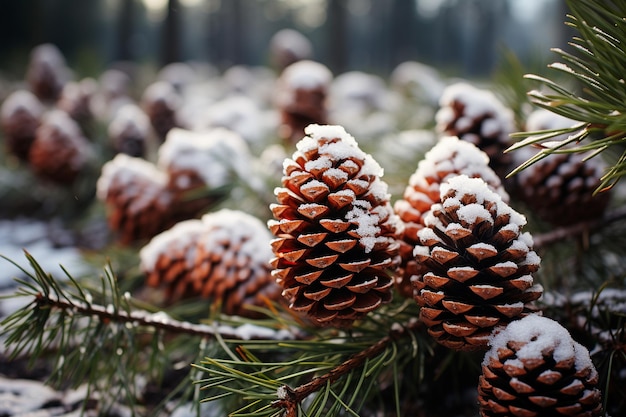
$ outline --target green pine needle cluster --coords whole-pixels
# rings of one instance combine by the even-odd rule
[[[626,152],[624,148],[626,141],[626,84],[623,71],[626,66],[626,3],[617,1],[591,0],[582,1],[566,0],[571,11],[567,24],[579,32],[569,44],[572,52],[557,48],[552,49],[563,60],[549,66],[571,81],[571,87],[539,75],[527,75],[526,78],[539,82],[545,89],[529,91],[531,103],[578,122],[569,128],[564,129],[516,133],[514,137],[525,138],[511,147],[509,152],[531,144],[540,148],[540,152],[511,172],[510,177],[552,153],[589,153],[588,159],[614,148],[620,155],[603,177],[597,192],[613,187],[626,172]],[[566,139],[553,142],[548,140],[566,134]]]

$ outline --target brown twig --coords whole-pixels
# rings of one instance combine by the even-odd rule
[[[245,328],[225,325],[217,325],[197,324],[176,320],[161,312],[152,314],[141,311],[127,311],[119,309],[106,308],[100,305],[81,302],[65,298],[61,299],[48,294],[39,293],[35,296],[38,307],[51,307],[80,314],[86,316],[97,316],[103,323],[130,323],[134,325],[160,329],[175,334],[186,334],[212,338],[219,334],[223,338],[244,340],[253,339],[272,339],[281,340],[290,339],[295,337],[291,332],[276,330],[273,334],[269,334],[268,329],[248,324]]]
[[[557,242],[576,236],[582,235],[589,232],[592,233],[597,230],[605,227],[616,221],[626,219],[626,206],[612,210],[606,213],[602,218],[594,220],[580,222],[573,225],[558,228],[546,233],[533,236],[534,248],[537,249],[545,247]]]
[[[355,354],[345,361],[325,374],[314,378],[308,382],[294,388],[284,385],[279,391],[279,395],[280,399],[273,402],[273,407],[277,408],[281,408],[285,410],[285,417],[297,417],[297,406],[307,397],[313,393],[319,391],[325,385],[330,382],[332,383],[344,375],[357,368],[362,366],[365,361],[375,357],[382,353],[390,344],[423,326],[422,322],[417,320],[408,324],[407,326],[392,330],[388,335],[369,347]]]

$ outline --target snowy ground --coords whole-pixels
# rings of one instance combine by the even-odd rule
[[[14,278],[25,276],[24,272],[11,263],[13,262],[30,272],[30,267],[24,254],[24,250],[28,251],[46,271],[60,277],[64,275],[60,265],[74,274],[79,274],[86,269],[80,253],[77,249],[69,247],[59,247],[52,240],[50,235],[56,232],[45,222],[24,219],[20,220],[0,220],[0,255],[6,259],[0,259],[0,291],[14,286]]]

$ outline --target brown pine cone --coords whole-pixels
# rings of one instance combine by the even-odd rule
[[[164,141],[167,134],[173,127],[179,127],[178,116],[178,112],[181,102],[181,98],[173,86],[167,82],[163,81],[156,81],[147,87],[142,96],[142,105],[143,109],[148,116],[155,132],[162,142]]]
[[[117,233],[121,243],[127,245],[137,241],[151,238],[157,234],[173,225],[171,207],[175,205],[174,196],[167,188],[168,176],[160,171],[152,164],[142,159],[133,157],[123,154],[118,154],[114,159],[104,164],[101,175],[97,182],[97,197],[105,204],[107,211],[107,218],[110,228]]]
[[[289,144],[294,144],[304,136],[304,129],[310,124],[327,124],[327,102],[328,90],[332,81],[332,74],[328,68],[322,64],[308,60],[301,60],[290,65],[283,71],[277,82],[278,88],[277,106],[281,115],[279,130],[279,136]]]
[[[68,114],[60,110],[53,110],[44,117],[41,124],[37,129],[35,139],[31,145],[29,152],[29,163],[34,173],[39,177],[59,183],[69,184],[74,181],[79,174],[87,165],[92,155],[91,144],[85,139],[79,126]]]
[[[348,326],[391,299],[393,284],[392,273],[399,260],[397,256],[398,244],[395,238],[397,219],[391,207],[386,183],[381,180],[382,170],[372,157],[360,150],[355,139],[339,126],[310,125],[306,129],[306,136],[296,145],[297,149],[292,158],[285,161],[281,188],[275,190],[278,202],[270,207],[276,220],[272,220],[267,224],[276,238],[271,242],[275,257],[272,261],[273,273],[292,309],[305,314],[318,325]]]
[[[489,161],[488,156],[474,145],[466,141],[462,141],[453,136],[442,137],[432,149],[426,153],[423,160],[419,162],[417,169],[411,176],[402,198],[395,203],[394,208],[404,225],[398,236],[400,243],[401,265],[396,281],[397,289],[406,297],[413,297],[413,287],[411,283],[411,279],[427,272],[424,266],[418,263],[413,255],[413,249],[415,245],[419,244],[418,231],[424,227],[424,216],[430,209],[433,204],[440,203],[440,185],[448,179],[463,174],[471,178],[481,178],[490,188],[501,196],[504,202],[508,202],[509,197],[501,183],[500,179],[488,165]]]
[[[226,195],[229,186],[234,182],[238,175],[246,175],[246,166],[250,161],[249,149],[246,143],[238,134],[223,128],[216,128],[206,132],[195,132],[179,128],[173,128],[168,134],[165,141],[159,148],[157,165],[163,171],[167,173],[169,178],[167,187],[174,195],[178,203],[174,209],[175,217],[180,220],[191,218],[196,216]]]
[[[85,78],[78,82],[68,82],[63,88],[56,104],[58,108],[66,112],[75,120],[79,123],[85,123],[91,120],[94,116],[91,102],[95,95],[98,89],[97,82],[91,78]]]
[[[166,287],[167,299],[171,302],[190,297],[197,296],[210,299],[219,304],[224,314],[258,318],[259,313],[249,308],[250,306],[265,307],[268,301],[279,301],[281,290],[272,277],[269,262],[271,252],[269,243],[271,236],[261,221],[245,212],[224,209],[216,212],[204,215],[201,220],[194,219],[181,222],[170,229],[156,236],[140,252],[142,270],[147,274],[147,284],[155,287],[162,286]]]
[[[304,36],[301,32],[293,29],[282,29],[275,33],[270,40],[269,46],[270,58],[273,65],[279,73],[292,64],[302,60],[311,58],[313,49],[310,40]]]
[[[479,379],[478,394],[481,417],[513,416],[520,417],[568,416],[587,417],[600,416],[602,412],[601,394],[597,387],[598,381],[598,374],[591,360],[587,349],[574,341],[566,329],[554,320],[535,315],[529,315],[522,319],[511,323],[490,341],[491,348],[485,356],[482,366],[483,372]]]
[[[421,243],[415,247],[414,254],[417,262],[424,265],[429,271],[412,281],[416,290],[416,300],[420,306],[420,319],[427,325],[429,334],[444,346],[457,350],[475,350],[486,349],[489,336],[493,331],[529,313],[531,309],[529,303],[539,298],[542,292],[541,285],[533,285],[532,273],[538,271],[540,259],[532,249],[532,236],[520,231],[526,222],[525,218],[503,202],[501,196],[490,190],[482,179],[459,175],[442,184],[440,188],[441,203],[434,204],[424,219],[425,227],[417,233]]]
[[[456,136],[474,144],[488,155],[492,169],[503,179],[510,169],[512,160],[511,155],[503,153],[511,144],[509,136],[514,130],[514,120],[512,111],[504,106],[492,92],[477,88],[469,84],[461,82],[445,88],[440,99],[440,108],[436,114],[437,130],[447,135]]]
[[[146,156],[151,138],[151,127],[150,122],[146,114],[137,105],[128,103],[120,107],[111,121],[108,126],[108,137],[112,144],[114,150],[118,153],[122,153],[136,157],[142,157]]]
[[[13,154],[21,160],[27,161],[31,145],[35,138],[35,134],[44,113],[44,107],[36,96],[29,91],[25,90],[17,90],[9,95],[2,104],[0,111],[0,122],[4,135],[5,145],[8,153]]]
[[[70,72],[66,65],[65,58],[59,49],[53,44],[43,44],[34,48],[31,53],[25,77],[30,89],[40,100],[48,102],[55,102],[58,98],[65,84],[70,79]]]
[[[517,198],[525,203],[539,218],[555,226],[563,226],[602,217],[609,204],[611,193],[606,191],[594,195],[594,191],[600,186],[606,165],[600,157],[585,160],[591,153],[568,153],[552,154],[524,169],[514,177]],[[576,122],[546,110],[537,110],[529,116],[526,128],[530,131],[547,130],[570,127]],[[538,150],[527,147],[515,152],[515,160],[518,165],[532,157]],[[551,140],[558,142],[558,137]]]

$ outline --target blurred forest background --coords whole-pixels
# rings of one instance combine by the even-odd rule
[[[566,8],[562,0],[215,0],[3,0],[0,16],[0,77],[13,79],[22,77],[31,49],[38,44],[52,43],[59,47],[78,76],[95,76],[115,62],[129,61],[159,67],[171,62],[182,61],[208,62],[222,70],[233,65],[268,65],[268,44],[273,34],[284,28],[294,28],[310,39],[314,47],[314,58],[328,66],[335,74],[356,69],[385,76],[402,61],[416,60],[433,66],[453,76],[480,78],[489,75],[497,64],[502,51],[509,48],[525,64],[541,62],[550,57],[549,47],[564,45],[571,35],[563,24]]]

